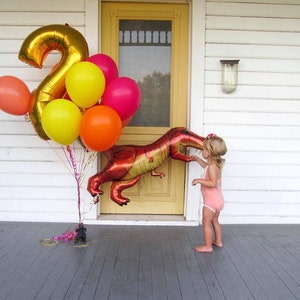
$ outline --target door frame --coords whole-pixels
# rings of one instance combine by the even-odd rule
[[[169,69],[165,72],[171,72],[170,89],[170,98],[169,111],[170,119],[167,124],[161,125],[127,126],[122,130],[122,134],[117,144],[122,145],[132,144],[147,145],[162,137],[166,132],[172,128],[180,126],[187,126],[188,74],[188,56],[189,6],[184,4],[147,3],[116,2],[102,2],[102,25],[99,29],[102,33],[101,40],[103,53],[110,55],[120,67],[123,61],[120,55],[119,35],[119,20],[134,20],[167,21],[171,25],[172,35],[172,42],[169,46]],[[166,174],[166,178],[161,180],[148,174],[144,174],[136,185],[130,189],[126,190],[123,194],[132,200],[130,204],[122,207],[115,204],[110,198],[111,181],[102,185],[104,193],[101,198],[99,214],[114,214],[163,215],[184,216],[185,175],[186,169],[184,163],[177,160],[168,160],[158,169]],[[104,166],[106,158],[101,155],[101,165]],[[149,57],[143,56],[142,60],[147,60]],[[154,106],[152,110],[157,110],[159,106]],[[159,68],[152,68],[152,71],[159,70]],[[156,47],[157,52],[163,48]],[[124,72],[121,76],[128,76]],[[142,101],[146,100],[143,94]]]
[[[205,56],[205,0],[175,0],[173,1],[163,1],[170,3],[184,3],[189,2],[190,10],[190,23],[189,30],[190,34],[189,43],[189,67],[188,101],[189,105],[187,119],[188,117],[188,127],[193,131],[203,136],[204,86]],[[192,179],[199,176],[199,169],[193,164],[186,164],[186,182],[184,205],[184,212],[185,222],[173,220],[111,220],[98,219],[98,208],[95,204],[91,209],[90,206],[90,197],[86,191],[88,175],[83,185],[85,200],[84,206],[89,209],[85,216],[85,222],[91,224],[116,224],[120,225],[124,224],[149,225],[198,225],[200,221],[201,196],[200,189],[194,187],[190,184]],[[100,16],[98,16],[99,6],[101,6],[101,0],[85,0],[86,17],[85,20],[85,36],[88,42],[90,54],[96,54],[99,50],[99,40],[100,36],[98,22],[101,22]],[[94,174],[97,169],[97,162],[95,161],[89,173],[90,176]],[[131,0],[130,2],[148,2],[143,0]],[[154,0],[150,2],[163,2],[160,0]]]

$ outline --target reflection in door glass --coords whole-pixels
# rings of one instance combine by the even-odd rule
[[[141,89],[142,97],[141,105],[128,126],[159,127],[170,127],[170,85],[171,63],[171,21],[133,20],[119,20],[119,76],[124,76],[129,77],[137,81]]]

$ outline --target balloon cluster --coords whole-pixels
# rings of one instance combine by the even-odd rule
[[[141,98],[140,90],[137,84],[133,79],[126,77],[118,77],[118,69],[112,58],[105,54],[96,54],[89,57],[85,39],[79,32],[67,25],[50,25],[42,27],[35,31],[25,39],[19,53],[19,58],[32,66],[41,67],[45,55],[54,49],[62,52],[62,59],[36,90],[31,93],[25,83],[20,79],[13,76],[0,76],[0,109],[10,114],[19,115],[29,114],[33,126],[40,137],[44,139],[50,139],[62,145],[69,145],[79,138],[86,148],[95,151],[105,151],[114,145],[119,138],[123,127],[127,125],[140,104]]]
[[[116,65],[110,57],[104,54],[95,54],[86,61],[78,63],[71,67],[67,73],[65,83],[68,97],[71,101],[64,99],[56,99],[51,101],[44,109],[41,120],[43,128],[50,138],[61,144],[67,145],[71,143],[80,136],[80,139],[87,148],[94,151],[103,151],[108,149],[116,143],[120,136],[124,122],[133,115],[139,106],[141,97],[139,88],[135,81],[127,77],[118,77],[118,70]]]

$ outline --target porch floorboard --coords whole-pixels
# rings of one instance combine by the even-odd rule
[[[86,225],[88,243],[87,247],[74,247],[73,242],[59,244],[55,246],[42,246],[39,241],[50,238],[75,228],[76,224],[36,223],[26,223],[0,222],[0,299],[16,300],[47,299],[80,299],[84,300],[95,299],[155,299],[159,300],[170,299],[174,300],[179,299],[195,300],[204,299],[273,299],[300,299],[300,225],[223,225],[224,247],[221,249],[215,248],[213,253],[195,253],[194,247],[203,241],[202,228],[193,226],[125,226],[103,225]]]

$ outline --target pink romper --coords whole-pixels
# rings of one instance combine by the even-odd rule
[[[221,182],[221,178],[220,177],[217,181],[217,186],[212,188],[201,185],[201,190],[203,198],[203,206],[204,206],[211,210],[215,213],[219,212],[223,209],[224,205],[224,200],[222,192]],[[209,175],[207,171],[207,166],[204,171],[204,174],[203,178],[207,180],[209,180]]]

